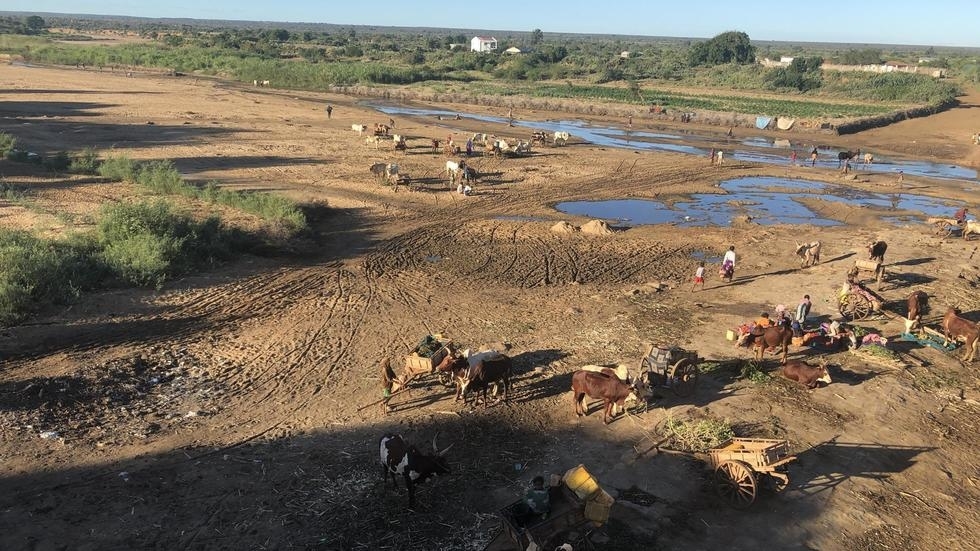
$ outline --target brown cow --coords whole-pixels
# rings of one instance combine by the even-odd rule
[[[490,407],[487,398],[487,391],[490,385],[500,381],[503,385],[503,401],[506,402],[510,385],[510,380],[513,370],[513,363],[510,357],[496,352],[492,352],[471,362],[466,358],[462,358],[462,365],[458,362],[454,364],[454,377],[457,387],[456,401],[462,398],[466,404],[466,395],[471,388],[477,391],[483,390],[483,398],[485,407]]]
[[[887,243],[883,241],[873,241],[868,244],[869,260],[876,261],[884,263],[884,255],[887,249]]]
[[[587,415],[587,409],[583,403],[586,396],[593,398],[601,398],[604,402],[604,412],[603,423],[609,424],[612,418],[611,413],[614,406],[623,409],[625,402],[628,398],[637,399],[634,388],[621,381],[616,377],[584,370],[580,370],[573,373],[572,384],[573,400],[575,404],[575,412],[577,416]]]
[[[960,310],[950,306],[943,318],[942,323],[945,338],[944,345],[955,340],[961,340],[965,341],[967,350],[964,352],[963,361],[972,362],[980,344],[980,325],[966,319],[959,317]]]
[[[917,326],[921,326],[921,318],[928,308],[928,296],[925,292],[920,290],[910,294],[907,300],[908,310],[905,323],[905,332],[908,333]]]
[[[786,364],[788,351],[788,347],[792,341],[793,334],[792,330],[784,325],[765,327],[756,326],[746,337],[744,344],[756,348],[756,361],[762,361],[766,350],[773,350],[781,346],[782,354],[781,364]]]
[[[814,367],[804,362],[798,360],[794,360],[786,363],[780,371],[781,375],[786,378],[797,382],[809,389],[817,388],[819,381],[829,385],[832,382],[828,371],[824,365]]]

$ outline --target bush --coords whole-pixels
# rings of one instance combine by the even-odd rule
[[[14,150],[16,143],[16,138],[9,134],[4,132],[0,132],[0,156],[6,157],[10,151]]]
[[[98,174],[103,177],[112,180],[120,181],[135,182],[135,177],[137,169],[137,163],[131,159],[124,157],[110,157],[104,160],[98,167]]]
[[[140,185],[160,194],[194,196],[193,190],[184,184],[182,177],[171,161],[167,160],[146,162],[139,166],[135,176],[135,181]]]
[[[96,247],[92,240],[79,237],[64,241],[42,239],[21,231],[0,231],[0,323],[9,324],[16,322],[41,305],[53,303],[61,303],[75,297],[82,291],[95,287],[105,274],[104,268],[95,258]]]
[[[211,218],[199,223],[178,212],[166,200],[152,203],[120,204],[104,206],[96,228],[96,238],[102,248],[102,256],[106,265],[125,281],[138,285],[159,287],[168,279],[192,268],[230,257],[234,248],[241,246],[238,236],[227,232],[217,218]]]
[[[66,171],[69,167],[71,163],[71,159],[67,153],[62,151],[54,154],[54,155],[44,157],[41,164],[47,169],[51,171],[60,172]]]
[[[87,148],[72,158],[69,169],[71,173],[93,175],[98,174],[99,166],[98,156],[94,149]]]

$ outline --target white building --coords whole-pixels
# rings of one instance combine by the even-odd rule
[[[496,51],[497,47],[497,40],[492,37],[485,37],[475,36],[471,41],[471,51],[484,52]]]

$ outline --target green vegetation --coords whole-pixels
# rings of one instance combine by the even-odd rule
[[[71,173],[93,175],[98,174],[99,165],[98,154],[93,148],[87,148],[80,153],[72,157],[69,169]]]
[[[159,287],[170,278],[229,257],[249,244],[240,233],[226,229],[216,217],[200,222],[176,211],[174,206],[164,201],[152,203],[116,204],[107,206],[101,211],[95,230],[59,239],[41,238],[24,231],[0,230],[0,324],[7,325],[19,321],[42,306],[63,303],[76,297],[82,292],[104,287],[118,281],[144,286]]]
[[[9,134],[4,132],[0,132],[0,157],[7,157],[8,153],[14,149],[16,144],[16,138]]]
[[[265,193],[252,193],[220,189],[215,182],[210,182],[202,188],[186,183],[171,161],[164,160],[139,163],[125,157],[110,157],[101,164],[98,171],[101,176],[111,179],[131,182],[155,193],[163,195],[176,195],[204,201],[213,204],[220,204],[256,215],[273,224],[275,230],[284,232],[289,236],[306,229],[307,223],[305,215],[296,203],[283,196]]]
[[[693,44],[689,50],[690,66],[713,65],[718,65],[730,63],[746,64],[755,62],[755,50],[746,32],[730,31],[718,35],[707,41]]]
[[[723,420],[707,417],[695,420],[682,421],[672,417],[668,417],[665,423],[663,435],[671,440],[674,448],[686,451],[703,452],[719,446],[735,436],[731,423],[727,419]]]
[[[184,215],[178,214],[170,203],[160,201],[152,203],[117,204],[104,206],[96,228],[96,237],[101,254],[101,259],[111,271],[123,280],[136,285],[160,287],[168,278],[197,266],[209,264],[219,259],[230,257],[232,251],[226,240],[227,236],[218,218],[210,218],[202,222],[197,222]]]
[[[747,379],[754,383],[758,383],[759,384],[768,382],[771,380],[771,376],[760,367],[759,365],[752,361],[745,361],[739,375],[739,379]]]
[[[31,311],[42,304],[61,303],[78,295],[82,291],[92,288],[106,275],[96,257],[97,248],[92,240],[79,238],[64,240],[41,239],[23,231],[0,230],[0,323],[6,325],[19,321]]]
[[[756,49],[744,32],[728,31],[706,41],[687,43],[677,40],[566,37],[551,39],[538,29],[501,39],[500,50],[515,44],[525,53],[515,55],[470,52],[467,48],[449,49],[450,44],[468,44],[468,36],[388,32],[359,34],[348,28],[328,32],[304,30],[167,28],[154,22],[141,27],[147,43],[87,46],[0,33],[0,51],[17,54],[33,62],[108,67],[158,67],[172,71],[219,75],[244,81],[269,80],[276,87],[319,90],[332,86],[399,85],[466,94],[546,97],[662,105],[669,108],[811,118],[853,118],[879,115],[916,105],[948,105],[959,92],[956,85],[923,75],[900,74],[842,73],[820,70],[821,59],[842,63],[868,63],[885,58],[918,62],[917,51],[803,49],[795,45],[786,52],[796,58],[790,67],[769,69],[755,63]],[[980,64],[949,55],[937,62],[969,78],[980,79]],[[720,95],[662,94],[656,88],[669,84],[671,88],[704,87],[727,91]],[[78,28],[93,28],[94,23],[74,20],[58,23]],[[768,100],[734,91],[768,92]],[[770,45],[759,56],[778,57]]]

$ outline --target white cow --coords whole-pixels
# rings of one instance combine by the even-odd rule
[[[569,133],[566,131],[556,131],[553,136],[554,144],[557,146],[565,146],[570,137]]]
[[[461,167],[465,167],[465,162],[463,161],[458,162],[449,160],[450,161],[446,161],[446,172],[451,184],[455,182],[459,177],[461,173]]]
[[[262,82],[261,80],[261,85],[264,86],[270,86],[270,81],[268,80],[263,80]]]
[[[359,124],[352,124],[351,128],[352,128],[353,131],[357,132],[359,136],[363,134],[367,129],[367,125]]]

